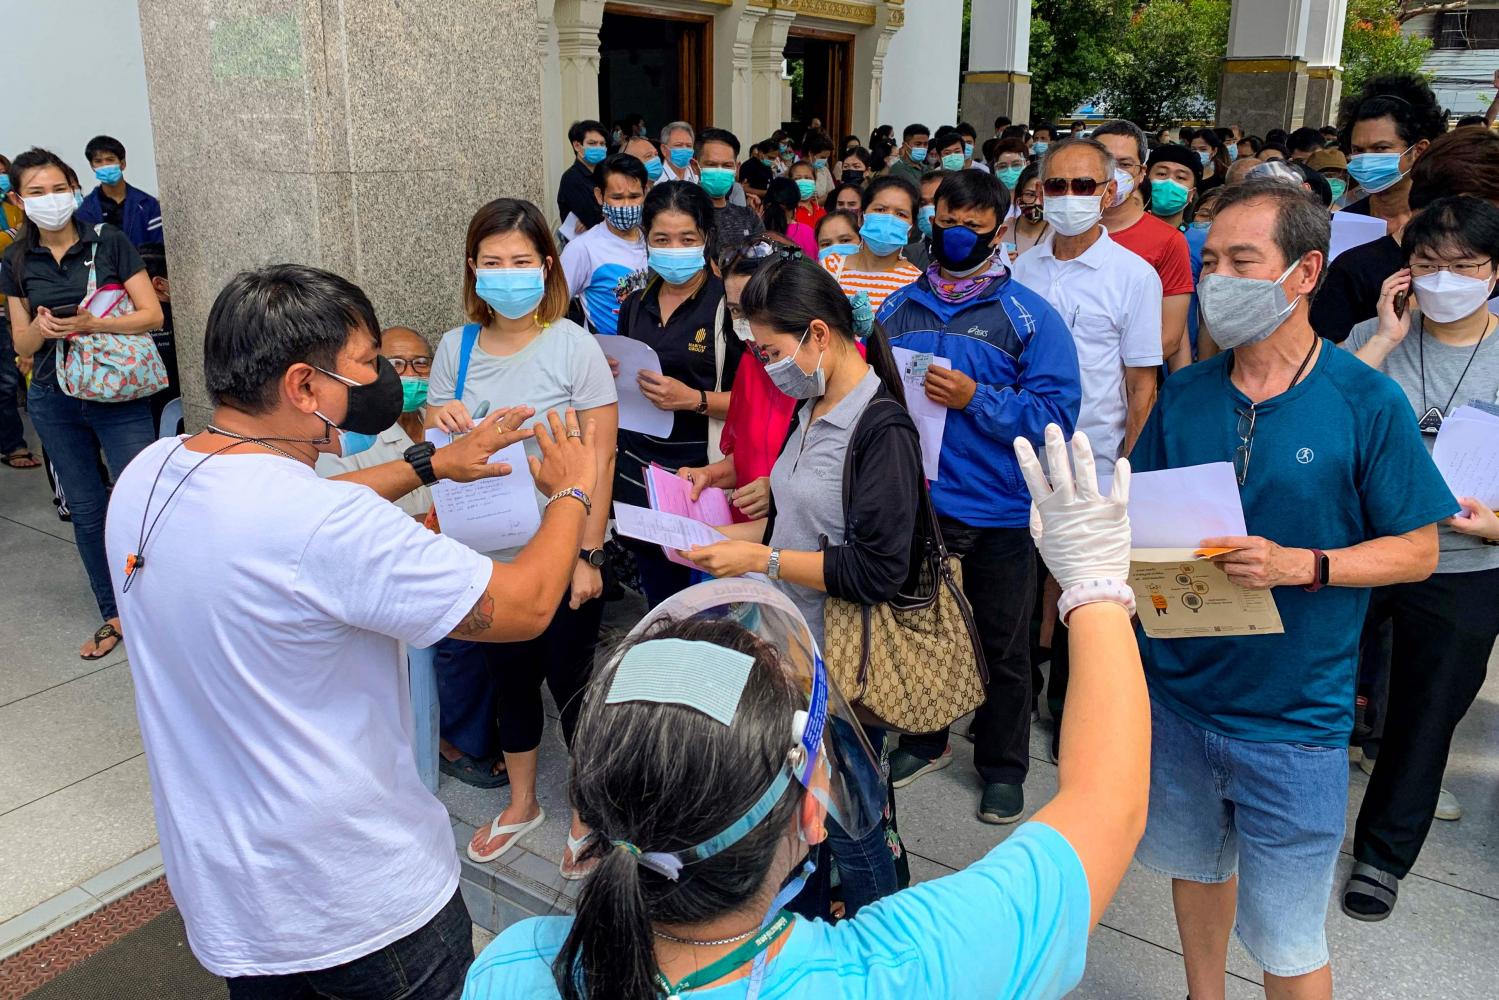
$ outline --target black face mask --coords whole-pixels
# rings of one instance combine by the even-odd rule
[[[998,226],[981,234],[962,226],[943,227],[934,220],[932,224],[931,252],[933,257],[946,272],[960,276],[975,270],[992,256],[994,249],[992,242],[998,231]]]
[[[403,392],[400,377],[385,356],[377,356],[377,378],[371,383],[347,386],[348,404],[345,418],[335,425],[340,429],[359,434],[376,435],[391,427],[400,417],[403,407]],[[324,373],[344,383],[343,377],[319,368]]]
[[[861,169],[845,169],[842,173],[842,178],[843,182],[857,185],[862,184],[867,173]]]

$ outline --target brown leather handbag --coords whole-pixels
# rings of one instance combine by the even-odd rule
[[[913,548],[916,564],[902,591],[889,601],[869,606],[829,596],[824,605],[824,660],[840,691],[868,724],[900,732],[923,733],[938,731],[979,706],[985,698],[988,672],[969,603],[961,588],[961,561],[947,551],[927,488],[922,487]],[[847,520],[852,481],[852,446],[843,468],[843,504]],[[875,400],[865,412],[881,403],[900,404],[892,400]]]

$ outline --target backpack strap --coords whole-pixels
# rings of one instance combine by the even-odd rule
[[[453,398],[458,401],[462,400],[470,358],[480,332],[480,324],[470,323],[463,326],[459,350],[460,357]]]

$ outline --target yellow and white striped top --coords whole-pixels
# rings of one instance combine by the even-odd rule
[[[847,258],[839,254],[830,254],[823,262],[824,268],[835,277],[845,294],[851,297],[861,291],[867,293],[872,309],[877,312],[890,294],[919,278],[922,272],[913,264],[902,258],[895,269],[881,272],[858,270],[846,266]]]

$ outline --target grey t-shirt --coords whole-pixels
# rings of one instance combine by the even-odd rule
[[[609,364],[595,338],[564,317],[549,326],[521,350],[509,356],[491,355],[476,341],[469,362],[462,397],[471,414],[481,401],[487,401],[493,409],[524,405],[534,407],[536,414],[524,427],[546,420],[547,411],[556,410],[561,415],[569,406],[581,411],[617,403],[617,392]],[[462,338],[462,326],[444,333],[434,356],[429,379],[428,407],[439,407],[453,400]],[[519,547],[485,554],[504,563],[512,560],[519,551]],[[534,441],[524,442],[528,455],[540,457],[540,450]],[[537,492],[538,506],[544,508],[546,498]]]
[[[1411,404],[1415,420],[1420,420],[1429,407],[1439,407],[1445,414],[1474,399],[1499,404],[1499,330],[1475,346],[1450,346],[1423,332],[1420,312],[1412,305],[1410,332],[1390,353],[1381,369],[1399,384]],[[1485,546],[1479,538],[1459,533],[1444,524],[1439,525],[1440,559],[1438,573],[1457,573],[1499,568],[1499,547]],[[1378,329],[1377,317],[1356,324],[1340,346],[1354,353],[1368,343]],[[1421,436],[1429,451],[1434,447],[1436,434],[1426,433]],[[1422,355],[1424,351],[1424,389]]]
[[[776,507],[776,518],[770,546],[795,551],[819,551],[820,536],[827,535],[830,545],[842,544],[845,527],[842,491],[843,471],[854,428],[880,386],[878,377],[872,368],[842,400],[815,421],[811,421],[812,402],[802,406],[790,439],[771,471],[770,484]],[[777,584],[802,612],[819,647],[823,646],[825,592],[782,581]]]

